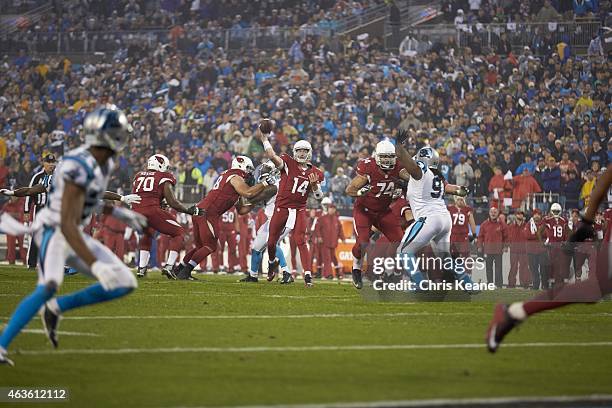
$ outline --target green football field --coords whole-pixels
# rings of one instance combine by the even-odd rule
[[[62,387],[70,390],[70,401],[56,406],[95,407],[170,407],[325,404],[377,402],[381,405],[410,405],[410,401],[458,399],[503,398],[516,402],[534,397],[574,397],[612,394],[612,304],[578,305],[537,316],[512,333],[496,355],[487,353],[482,339],[492,311],[492,302],[379,302],[367,300],[348,283],[319,283],[307,290],[301,281],[286,287],[276,283],[240,284],[235,276],[202,276],[200,282],[173,282],[152,273],[133,294],[121,300],[82,309],[65,316],[60,328],[60,349],[53,350],[42,332],[38,316],[12,344],[11,353],[17,367],[0,367],[0,387]],[[23,295],[29,293],[35,284],[35,274],[23,268],[0,267],[0,317],[4,324]],[[80,276],[68,276],[61,290],[65,292],[81,288],[90,282]],[[531,292],[519,291],[516,297],[528,297]]]

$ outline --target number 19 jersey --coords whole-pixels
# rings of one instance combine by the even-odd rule
[[[316,167],[310,164],[304,169],[294,158],[286,154],[281,154],[280,157],[284,163],[283,167],[280,171],[281,175],[278,192],[275,204],[277,208],[304,209],[308,198],[308,194],[313,190],[308,178],[310,174],[315,174],[319,183],[323,182],[324,176],[322,172]]]
[[[371,188],[366,194],[356,199],[355,205],[362,208],[366,208],[370,211],[375,212],[384,212],[389,211],[393,196],[394,191],[400,179],[401,166],[396,163],[393,169],[384,172],[376,163],[375,158],[371,157],[359,161],[356,170],[357,174],[368,179],[368,184]]]
[[[406,198],[410,203],[415,219],[428,216],[442,214],[449,214],[444,199],[444,178],[434,173],[423,163],[417,160],[417,163],[422,170],[422,177],[418,180],[411,177],[408,183]]]
[[[133,203],[132,208],[136,210],[140,208],[149,207],[160,207],[162,201],[164,197],[164,185],[167,181],[172,185],[176,185],[176,180],[173,174],[168,172],[150,171],[141,171],[135,175],[132,187],[132,193],[137,194],[141,197],[141,201],[139,204]]]

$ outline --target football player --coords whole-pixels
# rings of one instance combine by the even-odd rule
[[[142,278],[146,276],[148,267],[153,236],[156,231],[171,237],[184,236],[185,232],[183,228],[169,211],[162,209],[162,200],[166,202],[169,206],[178,212],[196,216],[200,215],[200,210],[195,206],[187,208],[175,198],[172,188],[176,183],[174,175],[168,171],[170,167],[169,159],[165,156],[160,154],[155,154],[147,160],[147,170],[136,173],[132,185],[132,193],[140,197],[140,201],[132,204],[132,209],[146,217],[148,221],[148,227],[144,232],[139,242],[139,257],[137,277]],[[162,275],[170,279],[177,279],[172,270],[180,251],[180,241],[171,239],[167,260],[162,269]]]
[[[318,201],[324,197],[320,185],[324,178],[323,172],[311,164],[312,154],[312,148],[309,142],[305,140],[300,140],[293,145],[293,156],[286,154],[277,155],[267,137],[272,129],[263,128],[260,123],[259,133],[267,158],[272,161],[281,174],[274,213],[270,221],[269,234],[267,245],[269,260],[267,281],[272,281],[278,273],[280,259],[276,258],[276,248],[285,228],[293,228],[293,232],[300,255],[304,271],[304,282],[307,287],[312,286],[312,264],[306,239],[307,220],[306,203],[310,191]]]
[[[274,190],[272,177],[265,178],[253,186],[249,186],[245,180],[254,170],[252,160],[245,156],[236,156],[233,160],[230,169],[221,173],[209,193],[196,206],[203,211],[203,216],[193,218],[193,223],[195,247],[187,253],[175,271],[175,275],[178,279],[187,280],[196,280],[191,275],[192,270],[209,255],[216,251],[220,229],[221,216],[234,205],[240,215],[250,212],[252,204],[245,200],[259,201],[266,193],[260,195],[266,188]]]
[[[252,245],[251,264],[248,275],[239,282],[258,282],[258,273],[264,252],[267,248],[269,232],[270,221],[274,213],[277,192],[280,179],[280,175],[274,164],[270,161],[265,161],[262,165],[258,167],[256,174],[256,179],[264,179],[269,178],[274,181],[270,184],[276,188],[270,190],[271,197],[265,202],[264,212],[266,220],[259,227]],[[280,284],[288,284],[294,282],[293,276],[289,273],[285,256],[279,244],[276,248],[276,256],[279,260],[279,264],[283,276]],[[285,227],[282,232],[279,241],[285,238],[291,232],[290,228]]]
[[[396,150],[400,161],[404,167],[410,171],[411,178],[408,182],[406,197],[410,203],[411,209],[416,221],[406,230],[397,252],[403,256],[414,257],[419,250],[431,243],[435,255],[445,257],[450,257],[450,238],[452,226],[452,220],[444,200],[444,193],[463,196],[468,195],[468,190],[462,186],[447,184],[439,169],[439,153],[431,147],[422,147],[412,159],[402,144],[408,135],[404,129],[400,129],[397,137]],[[408,267],[406,272],[412,281],[418,285],[423,279],[422,273],[416,267],[416,262],[407,262]],[[447,273],[455,279],[467,283],[472,283],[471,278],[467,272],[457,273],[453,270],[448,270]]]
[[[459,196],[455,196],[454,204],[448,206],[448,210],[451,216],[452,223],[451,238],[451,253],[453,257],[459,257],[468,258],[470,251],[469,252],[470,230],[473,237],[476,236],[476,226],[472,208],[466,205],[465,197]]]
[[[38,214],[37,221],[30,229],[39,248],[38,282],[34,291],[20,302],[0,336],[0,364],[14,365],[7,355],[7,349],[14,338],[40,309],[45,332],[54,347],[58,346],[57,329],[61,315],[71,309],[119,298],[128,294],[137,287],[137,282],[130,269],[105,246],[90,236],[83,233],[81,229],[88,222],[104,193],[115,165],[113,157],[124,148],[129,139],[129,125],[125,114],[112,105],[105,105],[89,114],[84,120],[85,145],[67,153],[55,172],[55,178],[49,193],[50,198],[45,208]],[[79,271],[99,281],[95,284],[75,292],[54,297],[63,280],[65,262],[75,267]],[[115,206],[105,209],[134,228],[141,230],[146,224],[146,219],[140,215],[127,209]],[[9,228],[3,215],[2,229]]]
[[[376,145],[373,156],[359,161],[356,168],[357,174],[346,188],[346,193],[350,196],[356,198],[353,209],[353,215],[356,241],[352,249],[353,259],[352,277],[354,286],[358,289],[363,288],[362,269],[364,254],[363,249],[369,243],[372,226],[376,227],[391,243],[397,243],[401,240],[403,232],[400,221],[391,210],[390,206],[394,198],[394,193],[400,180],[409,181],[411,174],[397,162],[395,146],[389,140],[383,140]]]
[[[593,303],[612,292],[612,277],[610,273],[611,230],[612,225],[608,225],[606,234],[599,253],[596,271],[585,280],[545,291],[531,300],[524,302],[516,302],[509,305],[497,304],[494,310],[494,314],[486,333],[485,340],[487,348],[492,353],[496,352],[504,338],[511,330],[530,316],[547,310],[554,309],[576,302]],[[595,234],[593,226],[599,205],[604,199],[612,183],[612,164],[610,164],[603,175],[598,179],[592,191],[588,204],[578,228],[570,237],[565,249],[569,253],[574,252],[576,243],[594,238]]]
[[[567,220],[562,215],[562,206],[558,203],[553,203],[550,208],[550,216],[544,218],[544,233],[545,239],[548,249],[551,269],[549,275],[550,282],[549,286],[553,285],[560,282],[567,282],[569,278],[569,268],[571,260],[561,248],[561,244],[566,241],[569,236],[569,229]]]

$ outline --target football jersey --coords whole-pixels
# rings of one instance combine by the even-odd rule
[[[164,183],[168,182],[172,185],[176,185],[176,180],[173,174],[168,172],[152,171],[141,171],[134,176],[132,193],[137,194],[141,197],[141,201],[139,204],[135,203],[132,204],[132,208],[135,209],[154,206],[155,207],[159,207],[164,197]]]
[[[235,231],[237,214],[236,210],[234,208],[230,208],[229,210],[222,214],[221,219],[220,228],[225,231]]]
[[[243,170],[237,169],[229,169],[221,173],[214,184],[210,192],[198,203],[198,207],[206,210],[207,215],[213,217],[220,216],[236,204],[240,196],[239,195],[229,181],[234,177],[238,176],[244,179],[248,175]]]
[[[567,220],[562,217],[553,217],[551,216],[544,219],[545,227],[545,236],[549,243],[555,243],[564,242],[568,239],[567,232]]]
[[[612,242],[612,208],[609,208],[604,211],[604,218],[606,221],[607,226],[606,229],[604,237],[604,242],[608,243]]]
[[[114,161],[110,158],[104,166],[100,166],[85,145],[67,153],[62,159],[55,170],[53,181],[50,187],[46,206],[37,216],[37,221],[49,226],[60,226],[61,216],[62,197],[67,182],[75,184],[85,190],[85,200],[82,213],[80,217],[82,225],[88,225],[90,217],[102,198],[107,188],[111,174],[114,169]]]
[[[366,177],[371,188],[365,195],[356,198],[355,205],[362,208],[366,208],[370,211],[377,212],[387,212],[393,199],[393,194],[400,178],[400,173],[401,167],[396,163],[393,169],[386,171],[382,170],[376,163],[375,158],[371,157],[359,161],[356,170],[357,174]]]
[[[440,215],[449,214],[444,199],[444,189],[445,183],[443,177],[433,173],[424,163],[417,161],[417,163],[422,170],[422,177],[418,180],[411,177],[408,183],[406,198],[410,203],[415,219],[435,215]]]
[[[304,168],[292,157],[284,153],[279,156],[283,160],[284,164],[281,170],[281,175],[278,193],[276,197],[275,205],[280,208],[301,209],[305,208],[309,193],[313,190],[308,179],[310,174],[315,174],[319,183],[323,182],[324,176],[322,172],[316,167],[310,164],[307,165],[307,168]]]
[[[471,207],[467,206],[459,207],[455,205],[451,205],[447,207],[451,215],[452,223],[451,240],[454,238],[458,239],[467,240],[469,233],[469,218],[472,213]]]

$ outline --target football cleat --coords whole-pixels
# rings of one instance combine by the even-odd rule
[[[47,337],[51,343],[54,348],[58,348],[58,333],[59,323],[62,316],[56,314],[45,304],[40,314],[44,330]]]
[[[292,274],[287,271],[283,271],[283,274],[280,284],[289,284],[294,282],[295,280],[292,275]]]
[[[357,289],[361,289],[363,288],[363,284],[362,275],[361,271],[357,269],[353,269],[352,272],[352,282],[355,288]]]
[[[508,312],[508,306],[503,304],[497,304],[494,310],[494,314],[487,331],[485,340],[488,351],[492,353],[495,353],[506,335],[517,325],[521,322],[511,317]]]
[[[306,287],[311,287],[313,286],[312,275],[310,274],[305,274],[304,277],[304,282]]]
[[[164,276],[171,280],[176,280],[177,278],[175,273],[174,272],[175,268],[174,267],[170,268],[167,264],[161,271],[162,276]]]
[[[136,275],[138,279],[139,278],[143,278],[146,277],[148,268],[146,267],[139,267]]]
[[[249,283],[256,283],[258,282],[258,278],[257,277],[253,277],[249,274],[250,275],[247,275],[238,281],[238,282]]]
[[[268,267],[267,281],[270,282],[274,280],[278,273],[279,269],[279,262],[278,258],[276,258],[271,262],[269,262]]]
[[[4,351],[0,351],[0,365],[6,365],[12,367],[16,366],[15,365],[14,362],[10,359],[8,358],[8,354]]]

